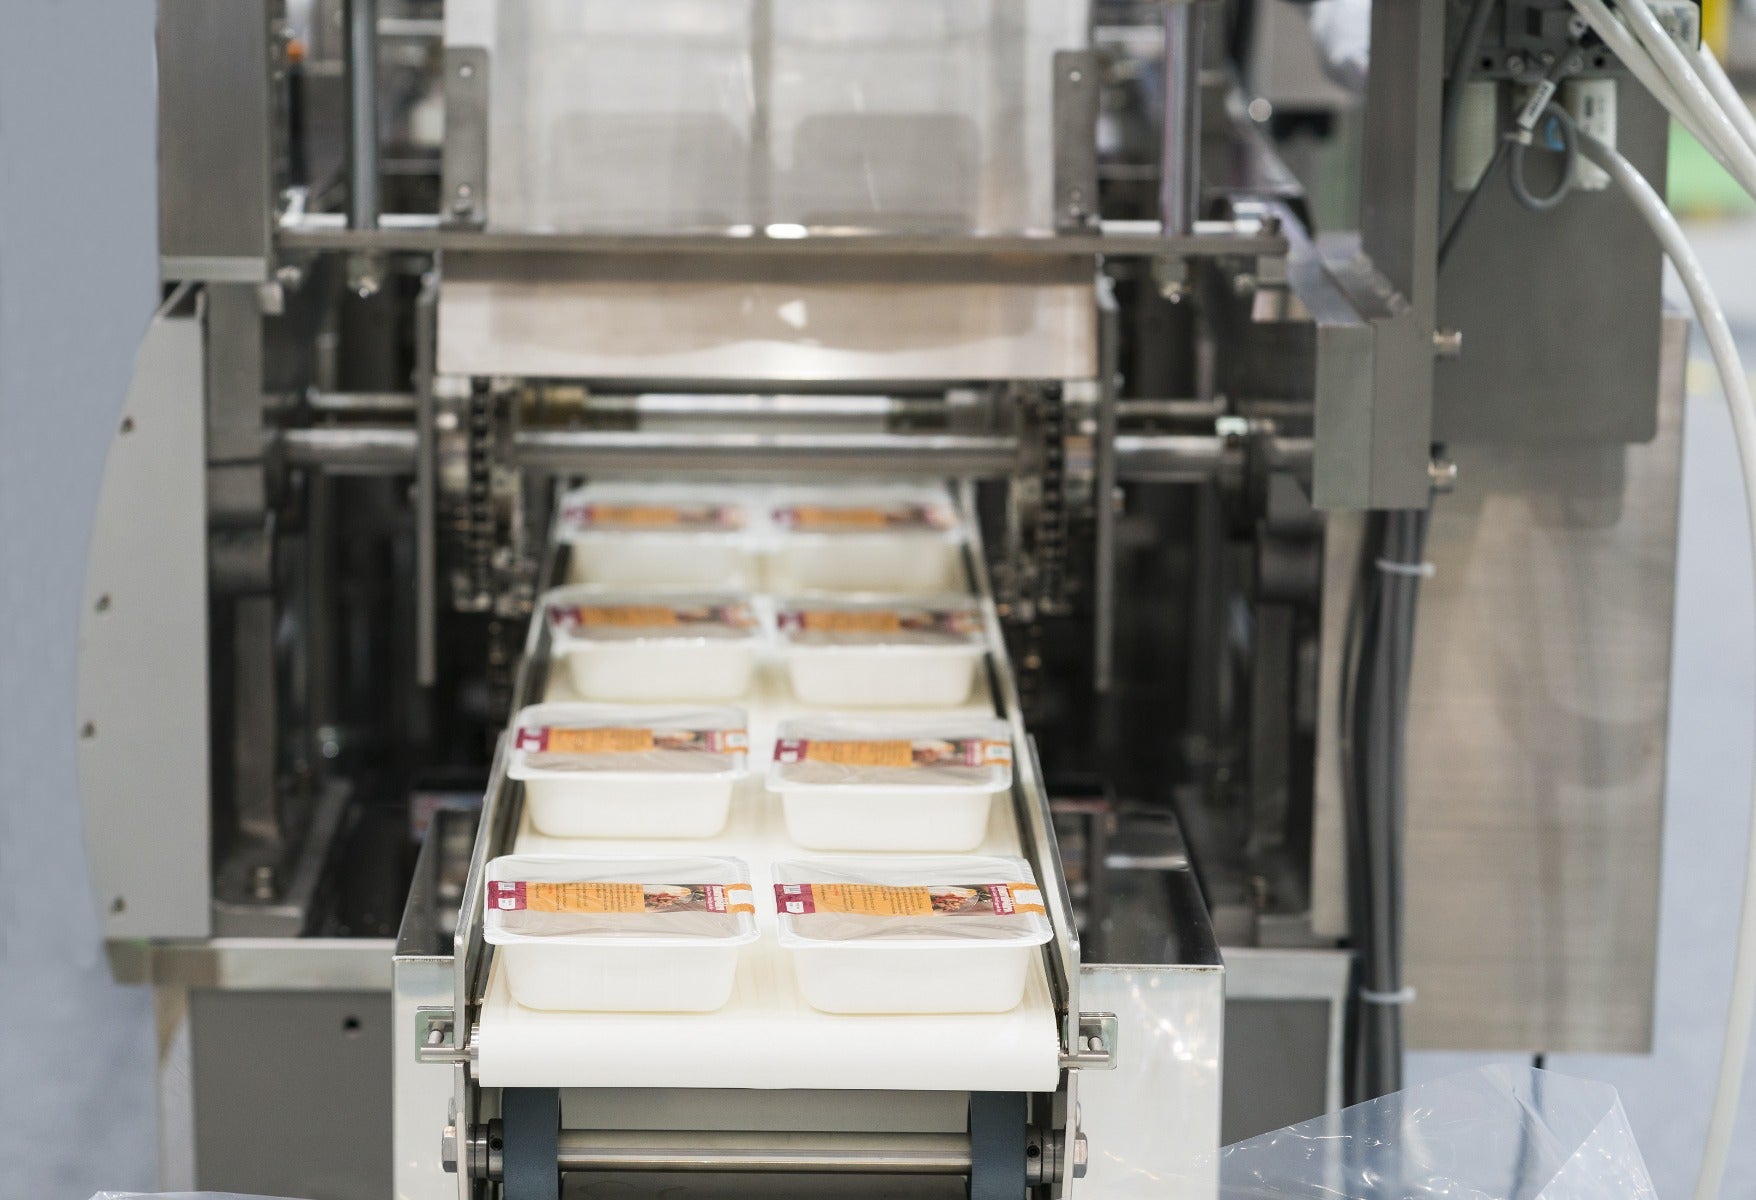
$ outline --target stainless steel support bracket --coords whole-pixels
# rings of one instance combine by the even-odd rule
[[[1081,1012],[1078,1017],[1078,1030],[1074,1047],[1062,1053],[1060,1062],[1063,1069],[1096,1070],[1114,1070],[1116,1066],[1116,1046],[1119,1030],[1119,1021],[1116,1014],[1107,1012]]]
[[[421,1063],[448,1064],[471,1061],[474,1057],[473,1037],[461,1041],[458,1036],[458,1025],[453,1007],[417,1007],[415,1015],[416,1058]]]
[[[441,200],[446,227],[480,228],[487,219],[488,110],[488,53],[483,47],[451,46],[445,49],[443,94],[445,115]]]
[[[1094,50],[1058,51],[1054,56],[1053,111],[1054,133],[1053,177],[1056,231],[1075,232],[1094,226],[1098,219],[1096,128],[1099,110],[1102,56]]]

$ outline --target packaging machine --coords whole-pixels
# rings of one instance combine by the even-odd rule
[[[1375,6],[1356,234],[1317,233],[1310,200],[1274,148],[1289,119],[1241,64],[1252,4],[1051,0],[159,0],[162,303],[146,336],[100,498],[80,656],[82,777],[95,891],[117,975],[156,987],[168,1185],[330,1198],[782,1193],[1213,1197],[1219,1145],[1395,1088],[1402,1047],[1640,1051],[1650,1035],[1684,324],[1659,311],[1660,260],[1616,195],[1581,187],[1554,213],[1531,212],[1473,177],[1442,109],[1468,5],[1409,0]],[[735,487],[909,481],[944,491],[968,534],[961,565],[987,636],[975,708],[1009,723],[1016,777],[985,845],[1029,860],[1053,930],[1020,1008],[997,1016],[832,1017],[804,1007],[768,959],[715,1019],[535,1013],[509,999],[481,931],[487,862],[544,844],[506,767],[506,723],[525,705],[561,695],[540,596],[568,574],[557,497],[579,480]],[[1511,98],[1582,42],[1563,0],[1501,0],[1464,74]],[[1589,44],[1566,80],[1620,90],[1618,144],[1648,174],[1664,160],[1662,110]],[[756,860],[784,849],[756,818],[725,835]],[[755,730],[791,703],[771,680],[746,699]]]

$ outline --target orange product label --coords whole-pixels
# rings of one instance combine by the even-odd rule
[[[678,610],[666,606],[654,605],[615,605],[596,607],[581,607],[577,609],[577,623],[582,626],[621,627],[666,627],[680,624]]]
[[[575,914],[652,914],[677,912],[754,913],[751,884],[649,884],[618,882],[531,882],[502,880],[489,882],[487,905],[496,910]]]
[[[797,613],[796,627],[805,631],[820,632],[880,633],[899,632],[902,628],[902,614],[894,610],[808,610]]]
[[[550,619],[553,625],[566,630],[619,628],[673,630],[679,628],[718,625],[734,629],[753,629],[757,623],[753,609],[743,604],[698,604],[676,605],[648,604],[557,604],[550,609]]]
[[[654,731],[650,729],[622,728],[551,728],[544,731],[543,749],[552,753],[571,754],[635,753],[651,750],[654,745]]]
[[[779,884],[775,887],[777,911],[787,915],[844,914],[887,917],[983,916],[1010,916],[1030,913],[1045,914],[1039,890],[1031,883],[1014,882],[955,885],[892,886],[868,884]]]
[[[886,506],[797,505],[774,509],[773,516],[775,523],[784,528],[821,532],[923,529],[943,530],[951,527],[951,518],[943,508],[930,505],[906,503]]]
[[[585,504],[571,510],[567,515],[579,525],[604,529],[653,530],[697,530],[736,529],[742,526],[742,514],[736,507],[708,504]]]
[[[973,738],[946,738],[839,740],[786,738],[776,741],[775,761],[782,764],[813,762],[862,767],[909,768],[944,766],[978,767],[1011,763],[1011,747],[1008,741]]]

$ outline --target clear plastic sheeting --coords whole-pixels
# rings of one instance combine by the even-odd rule
[[[711,231],[776,225],[921,233],[1048,232],[1053,228],[1052,55],[1086,40],[1086,0],[640,0],[532,0],[514,5],[464,0],[447,7],[448,43],[481,45],[490,55],[489,226],[536,231]]]
[[[1221,1200],[1406,1200],[1414,1196],[1457,1200],[1656,1200],[1657,1196],[1613,1086],[1522,1067],[1494,1066],[1450,1076],[1227,1147],[1221,1154]]]

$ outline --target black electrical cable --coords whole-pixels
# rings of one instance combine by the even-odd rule
[[[1473,74],[1482,39],[1497,0],[1476,0],[1470,10],[1450,64],[1442,99],[1441,148],[1447,162],[1454,150],[1456,131],[1464,88]],[[1504,154],[1504,144],[1496,147],[1493,158],[1461,203],[1456,215],[1441,239],[1438,252],[1438,265],[1442,268],[1455,239],[1484,185]]]
[[[1437,255],[1438,267],[1442,269],[1471,210],[1482,193],[1488,180],[1506,156],[1510,143],[1502,137],[1497,144],[1491,159],[1480,177],[1461,202],[1455,215],[1441,238]]]
[[[1427,516],[1425,509],[1376,513],[1368,516],[1358,579],[1344,641],[1342,742],[1349,855],[1350,915],[1357,955],[1356,1053],[1352,1072],[1353,1100],[1368,1099],[1400,1088],[1402,1045],[1402,940],[1405,732],[1416,600],[1422,575]]]

